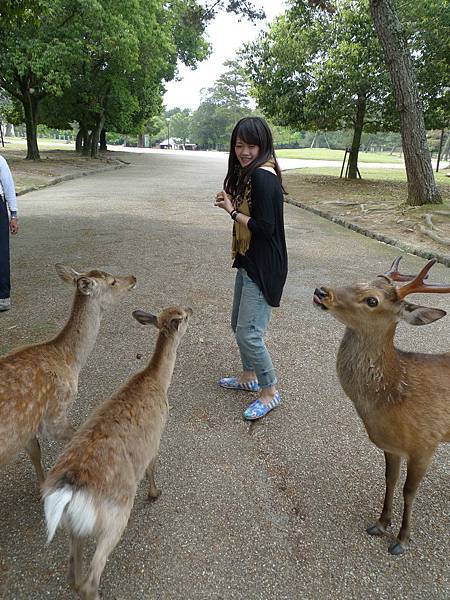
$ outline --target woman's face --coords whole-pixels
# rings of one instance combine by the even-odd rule
[[[249,144],[243,141],[241,138],[237,137],[235,147],[235,154],[242,168],[248,166],[251,162],[257,158],[260,152],[260,147],[257,145]]]

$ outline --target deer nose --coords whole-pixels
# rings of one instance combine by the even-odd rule
[[[326,289],[322,288],[316,288],[314,292],[313,300],[314,304],[318,305],[319,307],[323,309],[327,309],[327,306],[323,305],[323,300],[330,297]]]
[[[328,296],[328,292],[323,288],[316,288],[314,292],[314,296],[316,297],[320,300],[322,300]]]

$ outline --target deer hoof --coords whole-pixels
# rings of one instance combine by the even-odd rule
[[[162,492],[160,492],[162,491],[158,489],[154,491],[148,493],[148,500],[151,502],[153,502],[157,500],[160,496]]]
[[[405,553],[405,547],[398,541],[394,543],[389,547],[389,553],[392,555],[397,556],[401,555]]]
[[[385,533],[385,529],[378,523],[375,524],[367,528],[366,531],[369,535],[376,536],[383,536]]]

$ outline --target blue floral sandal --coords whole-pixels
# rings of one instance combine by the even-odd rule
[[[227,377],[219,380],[218,383],[220,386],[228,389],[241,390],[245,391],[256,392],[260,391],[260,387],[256,379],[249,382],[244,383],[239,381],[238,377]]]
[[[265,404],[258,399],[247,407],[243,414],[244,419],[249,420],[255,420],[265,416],[270,411],[281,403],[281,397],[277,391],[272,400],[269,404]]]

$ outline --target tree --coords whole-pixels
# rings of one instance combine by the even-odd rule
[[[245,50],[244,54],[253,86],[252,90],[261,109],[278,124],[300,129],[312,129],[322,131],[346,128],[351,128],[353,132],[349,165],[349,178],[356,178],[358,155],[363,129],[374,130],[383,128],[386,108],[389,102],[389,81],[385,70],[382,52],[370,21],[367,1],[342,0],[336,4],[336,10],[331,13],[322,10],[320,3],[293,2],[290,10],[275,21],[265,35]]]
[[[181,139],[184,145],[189,138],[191,130],[192,114],[188,109],[181,110],[177,109],[170,112],[170,128],[173,137]]]
[[[213,86],[208,92],[209,96],[217,105],[222,106],[245,108],[250,108],[250,83],[248,75],[245,69],[239,60],[229,60],[224,62],[225,71],[218,77]]]
[[[442,129],[448,126],[450,113],[449,74],[448,60],[450,49],[450,25],[448,0],[418,0],[414,2],[407,2],[398,4],[399,17],[401,21],[408,44],[409,51],[414,64],[420,97],[422,101],[426,129]]]
[[[82,42],[73,35],[68,23],[74,15],[75,0],[43,0],[35,3],[37,13],[30,10],[9,13],[9,19],[1,24],[0,31],[0,86],[12,97],[16,99],[22,104],[26,126],[27,138],[27,159],[40,159],[36,133],[39,106],[43,98],[50,94],[59,95],[70,80],[70,71],[76,50]]]
[[[221,149],[228,146],[231,131],[238,120],[252,112],[250,108],[249,85],[248,77],[238,61],[227,61],[223,64],[226,67],[224,73],[219,76],[212,87],[203,90],[201,104],[192,117],[192,128],[193,138],[201,145],[207,148]]]
[[[392,0],[370,0],[370,8],[374,24],[385,53],[386,63],[393,83],[396,103],[400,118],[402,141],[408,184],[408,205],[419,205],[442,202],[434,178],[430,153],[427,146],[422,101],[419,95],[417,80],[414,67],[401,24]]]
[[[26,0],[23,3],[7,0],[6,9],[2,7],[0,37],[0,86],[22,103],[26,122],[28,149],[27,158],[39,158],[36,131],[41,105],[45,98],[45,107],[41,110],[48,122],[66,122],[76,120],[80,123],[80,133],[85,151],[96,155],[100,133],[106,127],[118,130],[141,130],[150,117],[160,111],[164,82],[174,78],[178,59],[193,67],[208,54],[208,45],[203,35],[207,24],[220,10],[232,11],[249,18],[258,18],[263,15],[247,0],[215,0],[203,5],[195,0]]]

